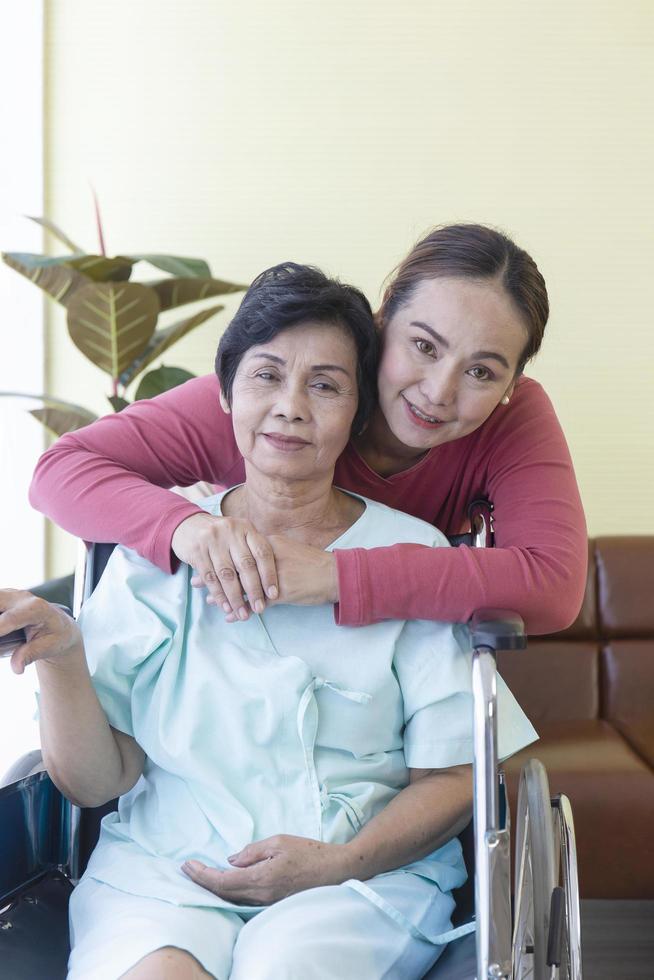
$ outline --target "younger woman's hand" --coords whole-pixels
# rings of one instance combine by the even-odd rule
[[[274,555],[269,541],[247,520],[229,517],[217,517],[207,514],[197,514],[185,519],[175,530],[172,540],[172,549],[178,558],[192,567],[197,574],[190,580],[195,587],[206,587],[209,592],[208,601],[221,607],[231,618],[247,620],[251,610],[262,613],[268,599],[277,599],[280,592]]]
[[[26,666],[37,661],[45,661],[49,663],[60,663],[73,652],[83,655],[81,634],[74,620],[61,609],[28,592],[9,589],[0,591],[0,637],[19,629],[24,629],[26,636],[26,641],[14,649],[11,658],[11,667],[15,673],[22,674]]]
[[[313,546],[302,544],[282,534],[274,534],[269,536],[268,540],[273,549],[275,563],[279,585],[279,598],[270,604],[317,605],[339,602],[339,598],[336,562],[334,554]],[[227,622],[233,622],[238,618],[231,612],[226,617]]]
[[[226,900],[243,905],[269,905],[297,892],[322,885],[339,884],[352,876],[345,849],[342,845],[289,835],[277,835],[249,845],[229,859],[232,869],[224,870],[209,867],[195,860],[185,862],[182,869],[194,882]]]
[[[273,548],[280,586],[279,602],[297,605],[316,605],[328,603],[335,603],[339,601],[338,581],[335,555],[331,552],[295,541],[283,535],[271,535],[269,539]]]

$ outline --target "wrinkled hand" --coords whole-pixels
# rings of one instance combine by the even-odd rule
[[[314,887],[341,883],[351,876],[344,845],[326,843],[311,839],[287,835],[277,835],[249,845],[228,860],[234,869],[222,870],[208,867],[197,861],[187,861],[182,867],[183,872],[199,885],[228,901],[244,905],[270,905],[292,894]]]
[[[27,665],[40,660],[50,663],[61,662],[63,658],[75,651],[83,656],[81,634],[74,620],[59,608],[28,592],[9,589],[0,591],[0,637],[18,629],[24,629],[26,634],[26,642],[16,647],[11,656],[11,667],[15,674],[22,674]]]
[[[338,582],[335,555],[318,548],[300,543],[284,535],[274,534],[267,538],[273,550],[279,585],[279,596],[277,600],[269,600],[269,604],[317,605],[338,602]],[[226,616],[228,622],[234,622],[236,617],[233,613]]]
[[[183,521],[174,532],[171,545],[176,556],[194,569],[197,574],[191,580],[192,586],[208,588],[209,594],[207,601],[220,606],[232,619],[248,620],[251,610],[262,612],[268,599],[275,599],[280,594],[273,550],[267,538],[258,532],[252,523],[241,518],[217,517],[207,514],[195,514]]]

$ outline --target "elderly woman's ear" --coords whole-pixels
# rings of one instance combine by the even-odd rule
[[[221,388],[219,397],[220,399],[220,404],[225,414],[231,414],[231,408]]]

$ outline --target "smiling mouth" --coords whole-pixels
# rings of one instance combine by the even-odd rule
[[[273,446],[278,449],[289,452],[297,451],[309,445],[307,441],[294,437],[285,436],[278,433],[263,433],[264,438]]]
[[[436,426],[442,424],[445,421],[437,417],[431,416],[423,412],[416,406],[405,398],[403,397],[408,410],[413,417],[420,422],[427,425]]]

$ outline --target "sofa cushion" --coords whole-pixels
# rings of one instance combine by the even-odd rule
[[[626,739],[650,766],[654,767],[654,638],[647,640],[613,640],[601,653],[602,694],[603,714]]]
[[[499,671],[519,703],[537,730],[544,724],[596,719],[599,712],[599,658],[597,646],[590,642],[563,640],[556,642],[531,639],[525,651],[503,651],[498,654]]]
[[[654,603],[646,600],[646,591],[654,581],[654,536],[612,537],[597,538],[595,542],[599,617],[599,627],[601,635],[607,638],[620,637],[654,637]]]

